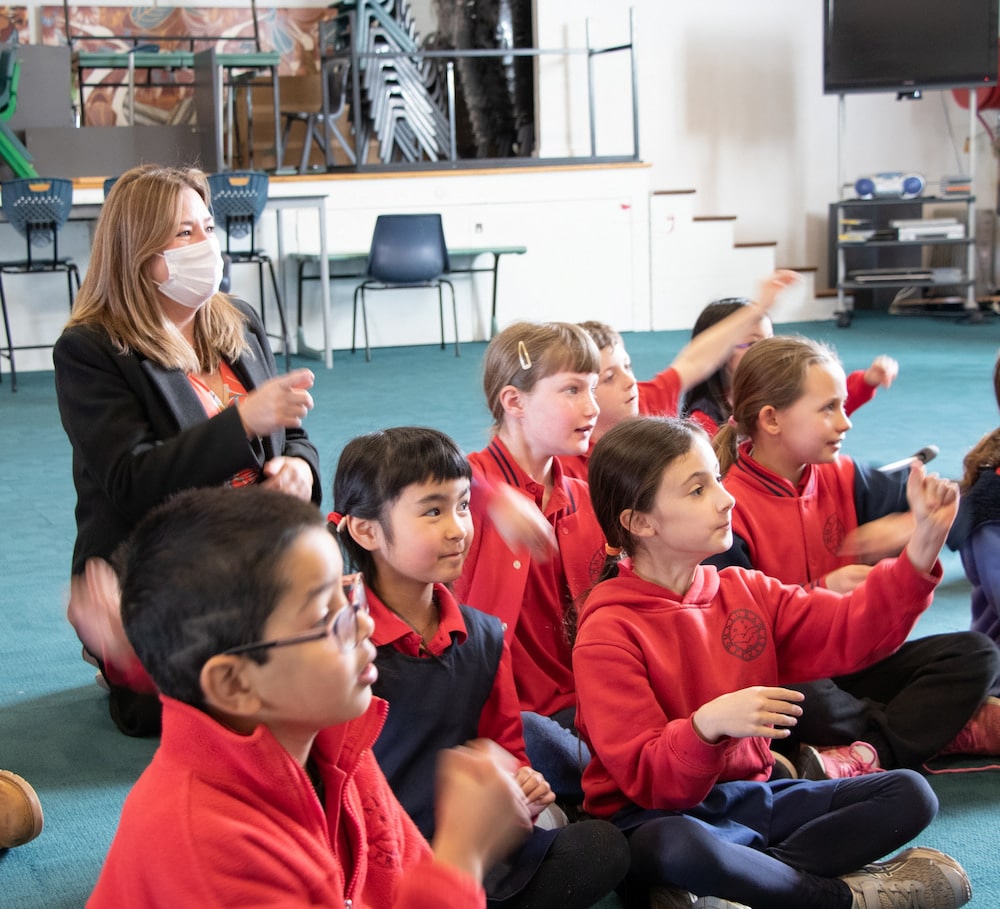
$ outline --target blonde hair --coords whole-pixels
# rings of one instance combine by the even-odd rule
[[[975,484],[981,472],[988,470],[992,471],[1000,467],[1000,428],[997,428],[983,437],[966,456],[963,463],[964,474],[960,484],[960,489],[963,494]],[[993,376],[994,392],[998,407],[1000,407],[1000,356],[994,366]]]
[[[501,400],[501,391],[511,385],[521,391],[530,392],[538,381],[560,372],[599,373],[600,354],[594,342],[585,330],[575,324],[563,322],[536,323],[521,321],[508,326],[491,340],[484,356],[483,385],[487,403],[493,418],[493,430],[498,431],[503,424],[504,410]]]
[[[753,438],[760,412],[766,405],[782,410],[794,404],[803,394],[805,379],[809,367],[819,364],[839,367],[840,363],[833,349],[819,341],[799,336],[776,336],[755,342],[744,354],[733,377],[731,389],[732,405],[732,421],[721,426],[713,441],[723,475],[737,458],[737,445],[740,438]]]
[[[143,165],[127,171],[115,183],[105,200],[95,231],[89,265],[67,326],[84,325],[102,327],[118,350],[142,354],[164,367],[191,372],[215,370],[222,359],[233,361],[249,350],[245,335],[246,319],[225,294],[217,293],[198,310],[194,323],[194,349],[187,343],[176,326],[163,313],[151,273],[151,264],[176,235],[182,191],[192,188],[208,207],[210,193],[205,173],[196,169]]]

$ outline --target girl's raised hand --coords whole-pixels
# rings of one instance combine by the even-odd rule
[[[696,731],[707,743],[714,744],[725,736],[740,738],[758,736],[769,738],[785,738],[791,733],[787,727],[794,727],[803,710],[798,704],[805,698],[801,692],[779,687],[754,686],[723,695],[705,704],[694,713],[692,720]]]
[[[800,286],[803,278],[796,272],[788,269],[778,269],[767,278],[760,282],[757,295],[754,301],[757,305],[767,311],[772,308],[778,295],[787,288]]]
[[[958,511],[959,497],[959,486],[952,481],[943,479],[936,474],[927,474],[923,464],[916,460],[911,466],[907,484],[907,497],[916,526],[905,551],[916,570],[927,573],[932,570]]]

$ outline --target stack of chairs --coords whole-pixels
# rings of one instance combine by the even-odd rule
[[[431,61],[406,56],[379,58],[359,56],[357,62],[361,88],[362,115],[351,111],[364,162],[372,135],[378,140],[380,163],[447,160],[451,144],[445,80],[440,76],[440,68]],[[341,54],[351,46],[358,55],[371,53],[420,52],[421,46],[407,0],[349,0],[338,5],[341,12],[326,29],[322,44],[325,56],[331,47]]]

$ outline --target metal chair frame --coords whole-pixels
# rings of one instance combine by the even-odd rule
[[[367,279],[355,288],[353,299],[352,334],[352,355],[356,350],[356,336],[358,303],[360,298],[365,342],[365,359],[370,362],[371,356],[367,319],[366,292],[370,290],[390,290],[410,288],[437,288],[438,295],[442,350],[446,348],[442,285],[447,286],[451,293],[455,338],[455,356],[460,356],[456,299],[453,283],[444,276],[449,270],[449,261],[440,214],[388,214],[378,216],[374,230],[366,268]],[[398,228],[404,228],[405,237],[400,241]]]
[[[285,121],[281,148],[287,149],[292,126],[299,121],[305,124],[301,159],[297,169],[298,174],[308,173],[313,141],[323,153],[325,167],[333,166],[333,147],[331,143],[334,139],[339,143],[351,165],[357,164],[356,154],[351,144],[342,133],[337,125],[337,121],[347,108],[347,94],[349,61],[329,59],[323,62],[321,75],[323,97],[319,109],[315,111],[285,111],[282,115]]]
[[[74,279],[77,291],[80,286],[80,276],[78,267],[71,257],[59,257],[58,234],[68,219],[72,205],[73,186],[71,179],[35,177],[7,181],[0,185],[4,213],[10,223],[26,240],[26,259],[0,262],[0,299],[6,342],[6,347],[0,347],[0,356],[7,358],[10,364],[12,393],[17,391],[15,350],[49,349],[53,344],[15,345],[13,341],[3,276],[14,274],[24,275],[60,272],[66,272],[70,312],[74,302]],[[33,254],[33,248],[52,246],[52,257]]]

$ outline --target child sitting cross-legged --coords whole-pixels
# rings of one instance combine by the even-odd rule
[[[911,535],[914,518],[907,504],[906,472],[886,473],[856,461],[841,452],[852,424],[847,415],[848,386],[842,365],[831,347],[811,339],[788,335],[760,340],[745,353],[732,380],[733,419],[715,435],[714,444],[728,492],[734,496],[731,548],[710,560],[715,565],[754,568],[785,583],[849,592],[886,556],[899,556]],[[976,630],[913,637],[871,664],[831,678],[816,677],[799,686],[812,708],[788,740],[777,746],[796,762],[799,775],[840,777],[900,767],[917,767],[937,754],[1000,754],[1000,702],[989,696],[1000,678],[1000,655],[993,641]]]
[[[527,802],[494,744],[477,741],[442,753],[437,768],[436,834],[430,846],[401,808],[372,755],[371,746],[384,722],[387,704],[371,695],[375,677],[372,623],[357,584],[344,585],[340,553],[315,506],[258,486],[246,490],[200,489],[179,494],[147,516],[132,535],[123,565],[122,616],[126,634],[162,694],[162,743],[129,796],[89,907],[355,907],[484,907],[481,875],[531,828]]]
[[[514,776],[538,821],[555,797],[546,779],[530,765],[524,747],[521,713],[511,667],[510,651],[499,619],[459,602],[448,586],[461,572],[474,532],[470,500],[472,471],[468,460],[452,439],[437,430],[420,427],[394,427],[354,438],[341,452],[334,482],[335,513],[329,517],[350,560],[361,570],[375,627],[372,639],[377,647],[375,693],[391,705],[386,724],[374,746],[375,754],[401,804],[428,838],[436,834],[433,785],[438,751],[478,737],[494,740],[516,759]],[[622,833],[607,821],[588,819],[566,825],[536,827],[522,847],[489,870],[485,882],[490,907],[587,909],[616,888],[628,869],[628,848]]]
[[[577,722],[594,755],[583,776],[585,811],[614,821],[629,836],[634,880],[719,897],[760,909],[886,909],[954,909],[971,899],[969,881],[958,862],[935,850],[913,846],[887,862],[870,864],[918,834],[934,816],[938,802],[925,779],[910,769],[836,780],[771,780],[771,740],[784,738],[811,706],[788,683],[865,666],[899,646],[929,602],[942,571],[936,559],[959,504],[956,486],[913,468],[907,485],[915,529],[902,556],[882,561],[850,595],[783,584],[755,570],[703,566],[703,559],[730,546],[733,498],[721,484],[719,465],[706,434],[691,421],[640,417],[617,425],[596,444],[589,465],[591,498],[610,550],[602,578],[582,605],[573,657],[578,697]]]

